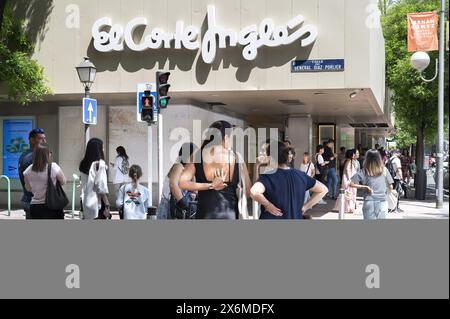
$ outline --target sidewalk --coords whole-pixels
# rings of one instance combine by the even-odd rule
[[[420,201],[412,199],[402,199],[400,202],[400,207],[405,212],[399,213],[391,213],[386,217],[389,219],[449,219],[449,203],[447,199],[444,203],[444,208],[439,210],[435,209],[435,203],[434,199],[429,199]],[[321,220],[338,220],[339,216],[338,212],[333,212],[335,201],[327,200],[327,205],[317,205],[307,213],[314,219]],[[0,220],[16,220],[25,219],[24,212],[23,210],[15,210],[11,211],[11,216],[7,216],[7,211],[2,209],[0,211]],[[353,214],[345,214],[343,219],[350,220],[363,220],[363,217],[361,209],[362,205],[362,198],[358,196],[358,210]],[[72,220],[71,211],[66,211],[65,220]],[[119,217],[117,211],[112,211],[113,219],[118,221]],[[76,211],[74,220],[79,220],[78,211]]]
[[[435,200],[433,199],[422,200],[406,199],[400,199],[400,208],[404,211],[401,213],[389,213],[387,216],[388,219],[449,219],[449,201],[444,201],[444,208],[439,210],[435,208]],[[313,219],[324,220],[338,220],[339,216],[338,212],[332,212],[336,201],[330,200],[326,200],[327,204],[325,205],[316,205],[309,213]],[[355,213],[351,214],[345,214],[343,219],[350,220],[363,220],[362,210],[362,197],[357,198],[358,207]]]
[[[11,210],[11,216],[8,216],[8,214],[7,210],[1,209],[0,210],[0,220],[25,220],[25,214],[23,210],[19,210],[19,209],[15,210]],[[80,220],[79,215],[79,211],[75,211],[74,218],[72,219],[72,212],[70,211],[65,211],[65,220],[76,220]],[[112,219],[116,219],[119,220],[119,216],[117,211],[112,211]]]

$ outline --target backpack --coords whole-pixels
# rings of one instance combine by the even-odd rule
[[[318,155],[316,155],[316,161],[315,165],[317,170],[321,175],[326,176],[328,173],[328,165],[321,166],[318,161]]]
[[[395,178],[397,174],[395,169],[394,168],[393,161],[391,157],[387,162],[386,167],[388,170],[390,174],[393,179]]]
[[[129,164],[128,159],[127,159],[123,157],[122,158],[122,163],[120,168],[119,169],[123,175],[127,175],[129,172]]]

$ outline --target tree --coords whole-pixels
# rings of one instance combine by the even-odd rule
[[[438,80],[428,83],[422,81],[417,71],[412,68],[410,64],[411,53],[407,52],[407,13],[434,11],[440,10],[440,0],[401,0],[388,7],[386,15],[382,16],[382,22],[386,45],[386,76],[387,84],[393,91],[393,108],[395,113],[397,130],[404,140],[410,140],[411,136],[416,138],[416,161],[418,169],[423,169],[425,141],[435,141],[437,134],[437,114]],[[427,78],[431,78],[434,74],[434,62],[439,52],[429,52],[432,63],[423,74]],[[445,100],[446,119],[445,123],[448,128],[448,94]],[[448,67],[445,74],[445,92],[448,92]],[[445,53],[446,65],[448,66],[448,52]]]
[[[13,6],[18,3],[12,3],[2,0],[0,8],[1,23],[0,28],[0,83],[6,84],[7,94],[10,101],[19,103],[23,105],[27,104],[33,101],[40,101],[44,95],[52,93],[51,91],[43,69],[36,60],[30,59],[35,48],[27,35],[25,24],[23,20],[15,17],[13,13]]]
[[[395,2],[398,2],[395,0],[379,0],[378,2],[378,6],[382,16],[386,15],[387,11],[391,5],[392,6]]]

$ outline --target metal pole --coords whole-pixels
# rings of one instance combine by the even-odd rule
[[[149,200],[149,206],[153,206],[152,185],[153,178],[152,169],[152,141],[153,137],[152,136],[152,127],[150,123],[148,123],[148,129],[147,136],[148,142],[147,140],[148,157],[147,162],[148,180]]]
[[[252,204],[252,213],[253,219],[257,220],[258,219],[259,219],[258,213],[260,208],[259,203],[255,201],[253,201]]]
[[[87,145],[87,144],[90,139],[90,126],[89,124],[85,124],[85,145]],[[89,86],[86,85],[85,88],[85,98],[90,98],[90,90]]]
[[[339,200],[339,220],[343,220],[344,219],[345,207],[345,191],[344,189],[340,189],[339,193],[340,193],[338,200]]]
[[[163,117],[161,113],[158,113],[158,196],[157,200],[161,199],[164,178],[163,175],[163,144]]]
[[[443,161],[444,139],[444,79],[445,61],[444,57],[445,47],[445,0],[441,0],[440,23],[439,53],[439,81],[438,88],[439,86],[438,97],[438,134],[437,157],[437,167],[436,208],[443,208]]]
[[[73,180],[72,197],[72,219],[74,219],[75,207],[76,189],[76,184],[79,178],[78,177],[76,174],[73,174]]]
[[[8,215],[6,216],[10,217],[11,215],[11,186],[9,177],[5,176],[7,175],[2,175],[1,174],[0,179],[6,179],[7,183],[7,199]]]

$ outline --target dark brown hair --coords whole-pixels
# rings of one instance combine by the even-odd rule
[[[37,172],[42,172],[48,167],[46,167],[50,162],[50,152],[48,146],[44,144],[39,144],[33,152],[32,165],[32,171]]]
[[[290,163],[289,162],[289,156],[290,154],[294,154],[294,149],[288,146],[287,146],[282,142],[278,141],[277,143],[277,157],[275,157],[276,155],[272,152],[270,143],[267,149],[267,154],[273,158],[275,161],[276,159],[279,165]]]
[[[143,174],[142,172],[142,168],[138,165],[132,165],[129,169],[129,177],[133,179],[133,180],[137,180],[141,178]]]

